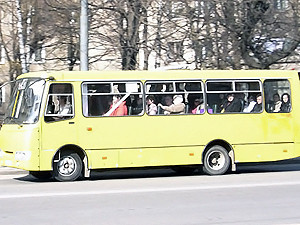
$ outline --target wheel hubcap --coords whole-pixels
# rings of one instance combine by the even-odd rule
[[[75,172],[77,165],[76,166],[76,161],[71,157],[70,156],[63,158],[58,164],[58,169],[59,173],[65,176],[69,176],[73,174]]]
[[[215,151],[215,152],[210,153],[207,158],[207,162],[210,168],[214,170],[218,170],[222,168],[225,164],[225,156],[220,152]]]

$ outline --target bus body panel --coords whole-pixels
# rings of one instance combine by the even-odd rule
[[[64,146],[69,145],[77,145],[77,129],[75,126],[76,124],[74,119],[69,120],[65,120],[54,122],[49,123],[43,122],[42,124],[41,147],[41,163],[43,170],[52,170],[52,160],[55,154],[58,150]],[[51,158],[51,160],[48,159]]]
[[[88,150],[87,153],[89,160],[90,169],[113,168],[140,167],[161,166],[201,164],[201,156],[202,150],[205,146],[189,147],[181,147],[172,147],[150,148],[131,149],[113,150]]]
[[[264,115],[254,114],[245,116],[240,114],[224,115],[196,115],[186,116],[182,115],[172,116],[163,116],[125,117],[120,122],[120,118],[115,117],[107,118],[88,118],[81,121],[90,121],[85,125],[81,122],[79,138],[79,145],[93,153],[91,168],[101,168],[106,164],[102,157],[105,157],[106,152],[112,153],[114,151],[118,152],[113,157],[119,158],[108,165],[113,167],[177,165],[200,164],[202,159],[201,156],[205,146],[210,142],[214,140],[223,140],[237,147],[233,149],[235,153],[235,158],[236,162],[250,162],[269,161],[295,157],[290,146],[293,142],[293,122],[290,114],[268,114],[264,113]],[[280,153],[275,149],[276,154],[270,154],[269,146],[275,143],[280,143]],[[210,124],[219,124],[213,130],[210,126]],[[195,157],[186,157],[191,153]],[[262,152],[258,158],[258,152]],[[284,151],[285,149],[289,150],[288,153]],[[103,127],[110,128],[104,130]],[[248,161],[246,159],[248,154]]]
[[[255,162],[259,162],[274,161],[287,159],[292,158],[299,156],[299,150],[295,152],[295,147],[293,143],[268,143],[263,144],[259,144],[239,145],[234,145],[233,147],[235,155],[235,163]]]
[[[39,149],[40,151],[40,129],[38,124],[29,125],[25,124],[26,125],[6,125],[1,128],[0,137],[1,149],[3,153],[3,159],[0,158],[0,162],[2,166],[6,166],[18,168],[31,171],[32,170],[40,170]]]

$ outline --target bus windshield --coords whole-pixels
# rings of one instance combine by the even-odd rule
[[[17,80],[13,89],[10,101],[6,113],[3,123],[8,124],[28,124],[37,123],[38,119],[40,108],[45,81],[44,79],[36,78],[28,78],[24,79]]]

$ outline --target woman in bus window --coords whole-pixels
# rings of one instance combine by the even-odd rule
[[[124,100],[120,105],[119,102],[121,100],[121,96],[117,95],[115,95],[114,97],[113,95],[113,100],[111,105],[110,108],[111,110],[115,105],[119,105],[115,109],[109,116],[122,116],[127,115],[127,108],[126,103]]]
[[[273,104],[271,110],[274,112],[280,112],[282,101],[281,103],[280,97],[278,93],[275,93],[273,96]]]
[[[247,113],[251,112],[257,103],[255,101],[254,96],[250,95],[249,97],[249,101],[247,106],[244,108],[243,112],[247,112]]]
[[[204,113],[204,104],[202,99],[198,98],[197,97],[194,101],[194,107],[191,112],[193,113],[191,114],[200,114]]]
[[[221,113],[228,112],[239,112],[241,111],[241,107],[242,107],[241,103],[239,99],[235,98],[235,95],[233,94],[228,94],[227,97],[227,101],[225,101],[225,103],[220,107],[222,108]]]
[[[291,111],[290,95],[286,93],[285,92],[282,96],[281,101],[282,99],[281,103],[282,102],[280,109],[280,112],[286,113]]]
[[[256,96],[256,103],[251,111],[251,113],[257,113],[262,111],[262,96],[263,95],[259,94]]]

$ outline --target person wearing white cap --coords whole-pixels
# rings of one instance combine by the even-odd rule
[[[183,103],[183,99],[182,95],[174,95],[173,100],[173,104],[169,106],[164,106],[160,103],[157,105],[160,107],[164,110],[164,114],[168,115],[169,114],[183,114],[185,109],[185,104]]]

